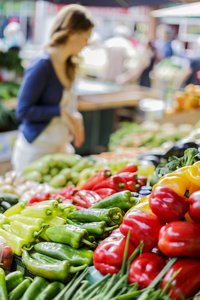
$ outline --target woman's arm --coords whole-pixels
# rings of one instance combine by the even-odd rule
[[[49,121],[52,117],[60,115],[60,109],[58,105],[41,105],[41,98],[43,94],[47,84],[48,78],[48,65],[46,60],[38,60],[35,64],[29,67],[25,72],[18,98],[18,102],[16,110],[17,117],[20,119],[27,119],[33,121]]]

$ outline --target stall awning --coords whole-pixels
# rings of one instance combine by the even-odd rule
[[[152,11],[151,14],[154,17],[160,18],[169,17],[200,17],[200,2],[195,3],[187,4],[175,6],[173,7],[160,9]]]

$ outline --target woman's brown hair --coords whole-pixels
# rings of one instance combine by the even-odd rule
[[[51,46],[49,47],[60,45],[66,42],[70,33],[74,31],[86,31],[95,26],[90,15],[89,14],[87,9],[81,5],[77,4],[71,4],[63,7],[58,13],[55,19],[51,32],[50,37],[50,41],[47,46]],[[66,74],[70,81],[73,81],[75,78],[75,73],[77,64],[74,62],[71,56],[66,60]]]

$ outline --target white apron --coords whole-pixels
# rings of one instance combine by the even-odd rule
[[[69,129],[66,124],[62,121],[61,117],[54,117],[44,130],[41,133],[31,144],[24,137],[23,133],[19,132],[14,147],[12,154],[11,161],[14,170],[18,171],[22,171],[23,167],[47,154],[60,153],[58,152],[74,153],[75,151],[73,147],[70,143],[72,141],[72,137],[69,132]],[[64,89],[63,92],[62,98],[60,103],[60,107],[64,107],[70,112],[76,111],[77,98],[75,94],[74,88],[73,87],[69,90]]]

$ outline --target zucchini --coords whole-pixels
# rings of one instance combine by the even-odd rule
[[[2,201],[5,201],[11,204],[12,205],[16,204],[18,202],[19,198],[16,194],[8,193],[0,193],[0,199],[2,199]]]
[[[4,211],[5,211],[11,207],[12,206],[9,202],[5,201],[3,201],[0,203],[0,207],[3,207]]]

